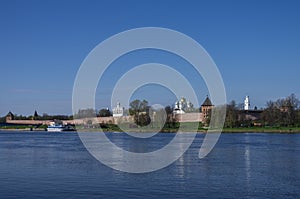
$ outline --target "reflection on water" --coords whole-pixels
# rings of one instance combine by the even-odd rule
[[[251,164],[250,149],[250,145],[249,147],[250,140],[249,136],[252,136],[247,133],[246,133],[244,137],[245,137],[245,151],[244,155],[245,163],[245,168],[246,180],[247,192],[251,191],[250,190],[249,188],[250,188],[251,170]]]
[[[300,198],[299,192],[300,176],[300,162],[299,158],[300,146],[300,134],[222,134],[214,150],[205,158],[199,159],[198,154],[204,135],[199,134],[189,150],[173,164],[159,171],[143,174],[130,174],[110,169],[97,161],[86,151],[76,133],[18,133],[0,132],[0,188],[1,198],[147,198],[256,198],[270,198],[275,196],[279,198]],[[128,139],[126,134],[118,134],[108,133],[107,136],[117,145],[132,151],[154,151],[173,138],[174,134],[159,134],[150,142],[138,139]],[[117,154],[107,154],[113,156]]]

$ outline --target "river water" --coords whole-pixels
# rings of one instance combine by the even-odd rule
[[[64,199],[69,198],[142,198],[146,199],[151,198],[300,198],[300,134],[233,133],[222,134],[213,151],[203,159],[198,159],[198,154],[204,135],[199,134],[190,148],[184,155],[171,165],[158,171],[142,174],[133,174],[117,171],[105,166],[92,157],[84,147],[76,133],[19,132],[10,132],[0,131],[0,198],[47,198],[51,199],[60,198]],[[107,133],[108,138],[116,144],[126,148],[129,143],[140,148],[144,146],[154,150],[161,147],[160,145],[169,142],[175,134],[156,134],[156,142],[144,143],[138,139],[131,140],[127,134],[121,133]]]

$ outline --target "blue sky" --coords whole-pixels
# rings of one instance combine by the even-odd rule
[[[253,106],[263,107],[267,100],[274,100],[294,93],[300,98],[300,64],[300,1],[29,1],[0,0],[0,65],[1,69],[0,78],[1,89],[0,106],[0,115],[4,115],[9,111],[19,114],[27,115],[32,114],[36,109],[39,113],[62,114],[72,114],[72,90],[77,71],[83,61],[90,51],[102,41],[113,35],[126,30],[134,28],[153,26],[169,28],[179,31],[193,38],[205,48],[217,65],[225,83],[228,101],[235,99],[240,104],[248,94]],[[97,94],[97,108],[109,106],[110,102],[107,93],[100,88]],[[151,61],[151,57],[163,62],[176,63],[171,61],[174,58],[161,58],[153,52],[148,52],[144,61]],[[167,104],[170,98],[157,95],[156,102],[152,98],[150,102]],[[201,101],[208,94],[205,88],[201,88],[198,95]],[[115,74],[119,70],[117,66],[112,69],[111,74]],[[148,87],[143,90],[149,90],[148,94],[152,92]],[[142,97],[137,92],[136,96]],[[191,79],[196,78],[191,75]]]

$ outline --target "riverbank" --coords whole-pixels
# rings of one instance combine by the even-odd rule
[[[174,127],[170,126],[167,127],[167,126],[161,129],[154,128],[148,127],[150,128],[132,128],[120,129],[119,126],[113,124],[110,124],[103,126],[100,128],[91,128],[77,127],[78,131],[83,132],[97,132],[101,131],[106,132],[134,132],[140,133],[141,131],[142,133],[153,132],[158,131],[162,133],[174,133],[178,132],[179,128],[179,125],[174,125]],[[239,128],[223,128],[222,133],[300,133],[300,127],[241,127]],[[207,128],[200,126],[197,127],[199,128],[195,128],[196,123],[182,123],[180,127],[180,131],[183,132],[194,132],[205,133],[207,132]],[[7,126],[4,128],[0,128],[0,131],[45,131],[45,128],[34,128],[15,126]]]
[[[300,127],[250,127],[248,128],[223,128],[222,133],[300,133]]]
[[[19,129],[15,128],[17,129],[11,128],[0,128],[0,132],[3,131],[10,131],[15,132],[22,131],[26,132],[33,131],[40,132],[47,131],[43,128],[36,128],[30,129],[32,128],[25,128]]]
[[[223,128],[222,133],[300,133],[300,127],[249,127],[247,127],[242,128]],[[124,132],[116,125],[108,125],[104,127],[106,128],[90,128],[84,129],[86,128],[77,129],[81,132],[97,132],[101,131],[106,132]],[[181,132],[190,132],[207,133],[207,128],[200,127],[199,126],[197,130],[189,128],[187,128],[191,126],[187,125],[180,129]],[[145,129],[141,129],[136,128],[132,129],[126,129],[126,132],[146,133],[149,132],[157,131],[157,129],[152,129],[151,131],[151,128]],[[158,131],[161,133],[174,133],[178,132],[178,128],[177,128],[166,127]]]
[[[106,125],[100,128],[95,128],[91,130],[93,131],[114,132],[124,132],[122,131],[131,132],[149,132],[158,131],[162,133],[174,133],[178,132],[180,126],[180,131],[185,132],[194,132],[205,133],[209,130],[207,128],[203,127],[201,123],[198,125],[197,123],[191,122],[187,122],[185,123],[178,123],[172,126],[166,126],[159,130],[160,129],[154,128],[143,128],[145,129],[137,128],[130,128],[122,129],[122,130],[116,125],[112,124]],[[224,128],[222,129],[222,133],[300,133],[300,127],[241,127],[237,128]],[[81,132],[81,130],[85,131],[85,129],[80,129]]]

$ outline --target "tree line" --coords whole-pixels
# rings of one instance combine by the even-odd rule
[[[236,104],[234,100],[227,105],[226,117],[224,127],[232,128],[239,127],[248,127],[257,124],[261,126],[280,127],[300,127],[300,109],[299,104],[300,106],[299,99],[294,95],[296,94],[292,94],[285,98],[278,99],[275,101],[271,101],[271,100],[266,103],[266,108],[260,111],[256,110],[258,116],[255,120],[246,117],[246,111],[241,111]]]
[[[281,127],[300,127],[300,103],[298,98],[293,93],[289,96],[275,101],[268,101],[266,104],[266,108],[262,110],[255,110],[258,117],[255,119],[247,118],[247,112],[240,109],[240,105],[237,105],[235,101],[232,101],[226,105],[226,115],[224,127],[231,128],[252,126],[258,124],[262,126]],[[129,115],[133,116],[135,123],[139,126],[145,126],[151,123],[154,111],[155,113],[156,120],[165,121],[165,127],[171,128],[177,125],[174,117],[173,116],[173,109],[171,106],[167,106],[159,110],[153,110],[147,100],[140,100],[136,99],[130,103],[130,106],[128,110]],[[45,113],[43,115],[39,115],[36,110],[32,116],[14,115],[14,119],[19,120],[33,119],[36,120],[71,120],[74,118],[103,117],[108,117],[112,116],[112,112],[108,108],[97,111],[91,108],[87,109],[79,110],[78,113],[73,116],[63,115],[49,115]],[[5,122],[5,117],[0,118],[0,122]],[[204,123],[209,123],[210,119],[209,117]]]

